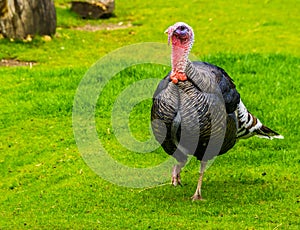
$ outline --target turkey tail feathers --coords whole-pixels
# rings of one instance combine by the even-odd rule
[[[284,139],[284,136],[281,135],[267,127],[263,125],[262,126],[260,129],[256,130],[257,136],[261,138],[266,138],[271,139],[275,138],[280,139]]]
[[[236,111],[236,115],[238,119],[238,125],[237,138],[239,139],[243,138],[247,138],[255,135],[261,138],[273,139],[274,138],[281,139],[285,138],[283,136],[267,127],[262,124],[258,118],[257,118],[249,112],[241,100],[238,105],[238,107]]]

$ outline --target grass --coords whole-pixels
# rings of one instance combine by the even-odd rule
[[[299,171],[300,167],[299,146],[299,108],[300,68],[299,16],[297,0],[281,1],[254,1],[230,2],[221,0],[215,1],[191,1],[183,3],[179,1],[116,1],[116,17],[101,21],[82,20],[68,10],[66,0],[56,0],[58,27],[56,36],[49,43],[38,37],[31,42],[0,40],[0,59],[7,58],[38,62],[34,67],[0,67],[0,152],[0,229],[148,229],[193,229],[201,227],[207,229],[298,229],[300,216]],[[267,125],[285,136],[284,140],[270,141],[256,138],[240,141],[230,152],[217,158],[205,174],[203,192],[205,202],[191,202],[190,197],[194,191],[198,175],[199,163],[194,159],[185,167],[182,176],[184,186],[175,188],[168,185],[148,189],[120,187],[101,178],[90,169],[82,158],[74,138],[72,123],[73,100],[78,86],[86,72],[95,62],[109,52],[126,45],[142,42],[167,42],[163,31],[175,21],[184,21],[193,26],[197,38],[192,52],[201,59],[222,66],[233,77],[246,106]],[[145,64],[128,68],[116,75],[103,90],[96,107],[96,127],[101,141],[115,160],[131,167],[149,167],[164,161],[167,157],[161,148],[147,154],[128,150],[117,142],[111,122],[111,111],[118,95],[135,81],[152,78],[161,78],[169,71],[166,66]],[[151,100],[146,100],[134,107],[128,120],[133,136],[142,141],[149,139],[149,119]],[[126,29],[109,31],[103,30],[94,32],[74,30],[77,26],[125,22],[134,25]]]

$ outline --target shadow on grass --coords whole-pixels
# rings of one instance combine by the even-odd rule
[[[212,203],[231,203],[236,205],[240,205],[248,203],[258,203],[266,201],[276,200],[280,200],[284,199],[284,188],[278,186],[262,179],[253,179],[255,180],[249,178],[237,181],[237,179],[225,181],[203,181],[202,194],[205,202]],[[179,186],[175,187],[170,184],[167,184],[164,186],[143,190],[138,191],[139,196],[143,196],[145,199],[149,199],[153,201],[155,199],[173,202],[191,201],[190,197],[192,196],[196,189],[197,183],[197,179],[193,182],[189,181],[187,183],[183,183],[183,186]]]

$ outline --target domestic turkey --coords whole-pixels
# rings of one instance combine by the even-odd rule
[[[172,168],[172,184],[175,186],[181,183],[180,173],[187,161],[188,155],[194,155],[197,159],[201,161],[199,178],[196,190],[192,198],[194,200],[202,200],[201,189],[203,176],[207,162],[216,156],[225,153],[234,146],[237,140],[241,138],[247,138],[255,135],[261,137],[270,139],[277,138],[284,138],[280,134],[263,125],[256,117],[249,112],[243,103],[233,81],[223,69],[217,66],[204,62],[192,62],[187,58],[194,42],[194,34],[192,28],[184,22],[179,22],[167,28],[168,42],[172,47],[171,61],[172,67],[170,72],[159,84],[154,94],[151,115],[152,129],[156,139],[161,145],[166,153],[173,156],[179,162]]]

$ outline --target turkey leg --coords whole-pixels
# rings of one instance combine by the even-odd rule
[[[207,162],[205,161],[201,161],[200,171],[200,175],[198,181],[197,188],[194,195],[191,197],[193,201],[198,200],[202,200],[201,189],[203,177],[206,165],[207,165]]]
[[[172,182],[171,180],[172,185],[177,186],[178,184],[181,185],[181,180],[180,175],[181,169],[185,166],[186,162],[185,160],[184,162],[180,162],[173,167],[172,174]]]

